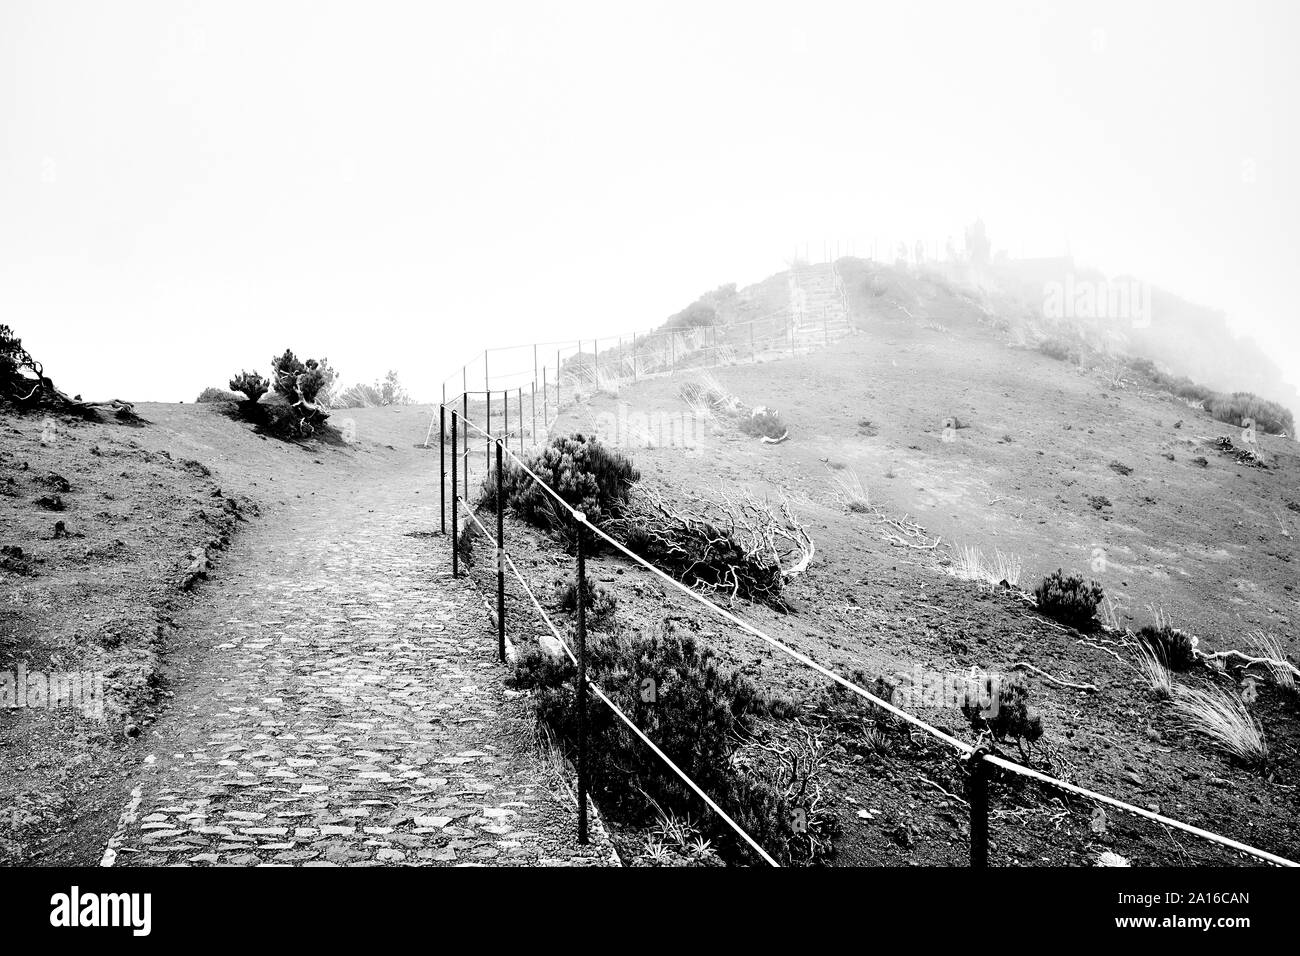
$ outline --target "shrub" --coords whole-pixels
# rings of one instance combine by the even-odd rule
[[[763,696],[746,677],[723,667],[715,654],[666,620],[653,636],[588,635],[588,675],[666,755],[720,805],[769,852],[787,862],[797,853],[797,834],[791,825],[795,802],[778,780],[738,769],[735,762],[739,742],[754,731],[752,706]],[[608,815],[634,824],[649,823],[650,811],[639,795],[645,794],[658,812],[684,816],[700,808],[699,798],[606,707],[588,706],[588,766],[593,794]],[[549,727],[562,749],[572,749],[577,739],[575,674],[570,662],[541,663],[532,653],[521,654],[514,678],[518,685],[535,688],[539,720]],[[722,853],[741,857],[749,854],[728,827],[711,814],[702,823]]]
[[[377,380],[372,384],[354,383],[331,398],[331,407],[344,408],[373,407],[411,404],[411,397],[401,384],[395,370],[390,370],[382,381]]]
[[[326,360],[308,359],[304,362],[299,360],[293,352],[287,349],[281,356],[273,357],[271,383],[276,393],[281,396],[293,411],[297,421],[297,431],[304,436],[310,436],[317,426],[329,418],[324,403],[317,400],[322,397],[327,398],[335,377]]]
[[[715,325],[718,319],[716,307],[709,303],[701,300],[694,303],[672,316],[665,322],[663,327],[667,329],[685,329]]]
[[[783,421],[778,411],[764,406],[758,406],[752,410],[748,417],[741,418],[740,425],[741,431],[752,437],[765,437],[775,439],[783,438],[788,431],[788,427]]]
[[[589,614],[589,619],[599,620],[609,616],[615,611],[617,600],[613,593],[601,585],[594,584],[588,575],[585,585],[585,607]],[[577,589],[574,580],[566,580],[558,584],[556,590],[556,604],[561,610],[572,613],[577,610]]]
[[[1203,402],[1215,395],[1214,391],[1207,386],[1196,383],[1184,376],[1171,382],[1171,390],[1177,397],[1192,401]]]
[[[1186,671],[1195,662],[1194,639],[1182,630],[1165,625],[1145,625],[1138,632],[1139,639],[1156,657],[1165,667],[1175,671]]]
[[[594,439],[580,434],[555,437],[543,451],[527,461],[528,468],[540,478],[569,505],[585,514],[588,520],[598,525],[606,518],[616,516],[627,501],[631,485],[640,479],[640,474],[627,457]],[[505,471],[503,486],[506,502],[523,520],[539,527],[563,530],[571,525],[568,514],[556,514],[561,510],[548,493],[521,468],[512,464]],[[496,507],[494,487],[482,500],[493,511]]]
[[[1295,435],[1294,420],[1291,412],[1279,404],[1249,392],[1234,392],[1229,395],[1219,394],[1204,400],[1203,407],[1216,420],[1237,426],[1244,426],[1246,418],[1253,420],[1257,428],[1271,434]]]
[[[1042,719],[1028,707],[1029,691],[1023,679],[1017,676],[1000,678],[993,687],[993,705],[986,711],[982,708],[977,695],[969,693],[960,708],[976,732],[988,731],[997,740],[1014,739],[1019,746],[1021,742],[1032,746],[1043,734]]]
[[[567,656],[558,658],[548,653],[535,643],[521,646],[517,653],[512,674],[507,679],[507,683],[512,687],[523,690],[552,688],[558,688],[567,681],[572,681],[575,675],[574,666]]]
[[[1095,582],[1086,582],[1078,576],[1066,576],[1059,570],[1046,577],[1035,590],[1038,608],[1042,612],[1065,624],[1080,628],[1086,628],[1094,622],[1097,608],[1103,597],[1102,587]]]
[[[1080,364],[1082,357],[1078,349],[1065,339],[1058,338],[1044,340],[1039,346],[1039,350],[1050,357],[1062,361],[1068,360],[1076,364]]]
[[[0,324],[0,388],[7,397],[11,386],[15,384],[19,378],[20,356],[23,352],[22,344],[8,325]]]
[[[245,396],[236,392],[215,387],[207,387],[196,398],[196,403],[236,402],[245,400]]]
[[[237,376],[232,377],[229,383],[230,389],[235,392],[242,392],[251,404],[257,404],[261,398],[269,390],[269,382],[256,372],[241,371]]]

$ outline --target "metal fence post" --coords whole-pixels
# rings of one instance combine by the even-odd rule
[[[549,430],[548,394],[547,371],[543,366],[542,373],[543,413],[543,419],[544,427]]]
[[[469,469],[468,450],[469,446],[468,433],[468,392],[464,392],[462,396],[462,416],[463,444],[466,455],[463,463],[464,481],[464,494],[468,501],[469,489]],[[455,484],[453,480],[453,493],[455,490]]]
[[[517,389],[518,405],[519,427],[519,449],[521,456],[524,451],[524,412],[522,398],[522,385]]]
[[[440,526],[442,534],[446,535],[446,450],[445,441],[446,437],[445,426],[445,395],[444,403],[440,405],[439,414],[440,438]]]
[[[988,868],[988,815],[989,811],[988,788],[989,766],[984,758],[986,751],[980,747],[969,759],[968,798],[970,806],[970,858],[972,868]]]
[[[459,459],[458,442],[457,413],[453,409],[452,414],[452,555],[452,574],[453,578],[457,577],[459,569],[458,554],[459,539],[458,514],[458,463]]]
[[[633,382],[635,383],[637,379],[637,366],[636,362],[637,358],[637,334],[634,332],[633,337],[631,358],[632,374]]]
[[[496,499],[497,521],[497,604],[499,660],[503,663],[506,659],[505,636],[505,597],[504,580],[505,560],[504,537],[504,499],[501,439],[496,444]]]
[[[486,394],[486,402],[485,421],[483,427],[487,437],[485,437],[485,474],[490,473],[491,467],[491,455],[492,443],[491,436],[492,432],[491,413],[491,400],[492,394],[489,389]],[[469,501],[467,489],[466,501]]]
[[[531,385],[531,409],[532,425],[531,436],[535,446],[537,442],[536,409],[536,399],[537,383],[535,378]]]
[[[560,412],[561,398],[561,381],[562,377],[561,356],[561,350],[557,348],[556,354],[557,358],[556,389],[557,389],[556,408],[556,415],[557,419]]]
[[[585,571],[585,513],[577,512],[574,517],[577,528],[577,581],[576,585],[578,662],[577,695],[578,750],[577,759],[578,843],[584,845],[588,843],[587,795],[587,762],[586,715],[587,697],[586,674],[586,619],[585,610],[586,598]]]
[[[752,320],[749,324],[749,328],[751,349],[751,364],[756,363],[755,333],[754,324]]]

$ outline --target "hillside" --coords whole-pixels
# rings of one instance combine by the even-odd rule
[[[1195,735],[1146,690],[1119,635],[1163,615],[1199,638],[1201,651],[1250,650],[1248,632],[1271,631],[1296,653],[1294,536],[1300,529],[1300,455],[1289,437],[1258,435],[1259,464],[1244,463],[1209,441],[1223,435],[1240,448],[1243,430],[1214,420],[1197,405],[1128,377],[1051,358],[1009,333],[1018,317],[998,314],[998,301],[941,279],[859,265],[852,332],[829,348],[748,365],[744,354],[709,371],[723,389],[749,406],[775,406],[789,426],[789,441],[769,446],[743,435],[724,416],[710,419],[692,448],[642,447],[610,432],[615,420],[679,420],[693,412],[680,393],[689,372],[599,391],[566,411],[552,432],[582,431],[621,441],[650,485],[683,510],[739,494],[788,501],[817,541],[813,566],[784,589],[790,613],[738,601],[742,615],[834,670],[901,680],[918,665],[928,672],[959,673],[972,669],[1024,674],[1046,724],[1049,765],[1063,778],[1294,858],[1300,850],[1292,825],[1298,811],[1295,695],[1261,683],[1256,711],[1272,747],[1264,776],[1238,766]],[[829,774],[832,803],[844,827],[839,862],[962,862],[964,816],[951,795],[963,792],[952,757],[912,742],[883,757],[863,754],[841,741]],[[995,863],[1091,864],[1102,849],[1114,849],[1139,864],[1235,861],[1212,847],[1171,839],[1157,827],[1120,817],[1098,833],[1091,805],[1014,787],[1003,808]],[[597,567],[620,598],[618,628],[651,629],[667,604],[734,664],[772,688],[794,689],[811,708],[825,681],[666,593],[658,583],[622,560],[606,558]],[[1083,635],[1038,615],[1018,593],[958,578],[964,548],[979,549],[990,568],[998,551],[1023,569],[1011,583],[1026,591],[1058,567],[1101,583],[1112,631]],[[860,513],[846,508],[840,479],[856,474],[871,503]],[[962,734],[965,720],[954,709],[919,710],[921,717]],[[782,281],[739,292],[743,303]],[[882,808],[864,820],[860,807]]]

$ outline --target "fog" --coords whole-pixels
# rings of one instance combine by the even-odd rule
[[[795,252],[920,240],[938,246],[979,216],[1008,257],[1065,256],[1111,276],[1132,275],[1201,308],[1221,312],[1233,331],[1253,337],[1290,385],[1300,384],[1300,331],[1293,319],[1300,86],[1294,48],[1300,13],[1292,3],[1070,4],[525,4],[138,2],[9,2],[0,7],[0,320],[11,325],[64,389],[91,397],[187,401],[244,367],[265,370],[274,351],[328,356],[346,381],[371,380],[395,367],[417,397],[434,398],[441,379],[487,346],[647,329],[722,282],[750,283],[779,270]]]

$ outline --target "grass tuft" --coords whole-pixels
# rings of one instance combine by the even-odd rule
[[[1216,748],[1252,767],[1262,766],[1267,761],[1269,750],[1261,727],[1248,712],[1244,703],[1236,696],[1212,687],[1202,689],[1179,686],[1174,692],[1174,706],[1189,728],[1209,740]]]

